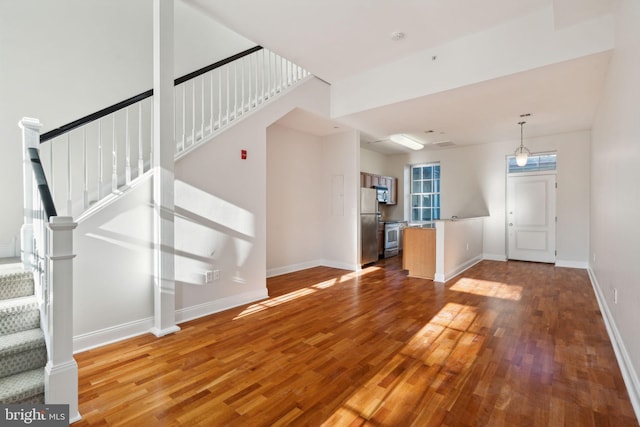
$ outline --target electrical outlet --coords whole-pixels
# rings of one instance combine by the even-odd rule
[[[205,274],[205,283],[209,283],[213,281],[214,280],[214,276],[213,271],[206,271]]]
[[[614,304],[617,304],[618,302],[618,292],[617,288],[614,288]]]
[[[468,252],[469,248],[469,244],[467,241],[466,245],[466,249]]]
[[[593,263],[597,262],[596,261],[596,255],[594,252],[592,257],[593,259]]]

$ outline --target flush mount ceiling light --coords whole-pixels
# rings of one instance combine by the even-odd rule
[[[516,164],[521,167],[526,166],[530,152],[523,144],[523,125],[527,122],[523,121],[517,123],[521,126],[521,141],[520,146],[516,149],[514,154],[516,159]]]
[[[395,143],[414,150],[419,150],[425,147],[424,145],[417,141],[403,134],[395,134],[390,136],[390,140]]]
[[[390,38],[395,41],[403,40],[406,36],[405,33],[398,31],[396,31],[391,33]]]

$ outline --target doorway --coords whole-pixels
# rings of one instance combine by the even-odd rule
[[[556,258],[556,174],[547,174],[535,173],[529,174],[507,175],[507,223],[508,245],[508,259],[549,263],[554,263]]]

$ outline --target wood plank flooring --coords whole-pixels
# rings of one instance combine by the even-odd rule
[[[638,426],[586,271],[533,263],[484,261],[446,284],[408,277],[396,256],[357,273],[321,267],[273,278],[268,281],[270,299],[182,324],[180,332],[160,339],[147,335],[78,354],[81,421],[74,426],[116,425],[135,426],[560,426]]]

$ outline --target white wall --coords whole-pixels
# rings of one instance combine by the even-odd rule
[[[321,197],[321,189],[323,184],[321,159],[322,155],[322,143],[319,137],[292,130],[276,124],[269,127],[267,131],[267,275],[272,276],[319,265],[323,257],[323,208],[326,204]]]
[[[153,325],[153,270],[152,255],[153,241],[151,200],[153,188],[152,175],[147,175],[130,191],[107,207],[79,222],[74,234],[74,251],[77,255],[74,261],[73,317],[74,350],[78,351],[148,331]]]
[[[640,71],[640,3],[633,0],[620,0],[616,15],[616,45],[609,68],[603,98],[593,126],[591,186],[591,243],[589,261],[593,279],[604,307],[603,314],[613,330],[615,348],[622,359],[621,365],[636,412],[640,417],[639,393],[640,351],[637,328],[640,323],[640,311],[638,307],[640,300],[640,228],[638,220],[640,216],[640,138],[639,114],[640,84],[638,78]],[[618,293],[617,303],[613,300],[616,288]]]
[[[359,131],[349,131],[343,133],[322,137],[322,178],[324,183],[322,187],[325,203],[322,210],[324,216],[323,239],[323,247],[325,264],[329,266],[351,270],[359,269],[359,207],[358,207],[360,196]]]
[[[0,224],[0,248],[4,248],[18,235],[22,220],[21,161],[20,133],[17,123],[24,116],[37,118],[43,123],[45,132],[152,88],[152,0],[129,0],[69,0],[62,3],[45,0],[0,1],[0,114],[0,198],[3,202],[3,212]],[[182,1],[175,0],[175,70],[177,75],[185,74],[251,47],[255,44],[217,24]]]
[[[367,149],[361,148],[360,151],[360,171],[368,173],[388,176],[387,172],[388,164],[387,156],[377,152],[372,151]]]
[[[273,124],[268,130],[267,158],[267,274],[271,276],[320,265],[356,270],[357,266],[358,219],[357,206],[359,196],[358,145],[358,133],[351,131],[325,137],[313,136]]]
[[[506,259],[505,230],[506,172],[506,156],[512,154],[520,140],[515,140],[510,143],[498,143],[439,150],[426,150],[388,157],[398,177],[402,176],[407,165],[439,161],[441,165],[441,218],[449,218],[454,215],[461,217],[489,215],[484,224],[484,256],[491,259]],[[558,264],[586,267],[589,243],[589,179],[590,167],[589,156],[590,134],[587,130],[538,138],[525,139],[525,145],[534,152],[556,151],[558,155],[557,227]],[[405,204],[408,202],[404,179],[398,182],[399,203],[391,214],[395,217],[404,217]]]

